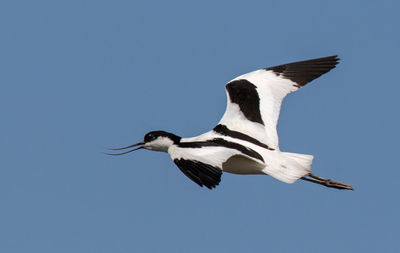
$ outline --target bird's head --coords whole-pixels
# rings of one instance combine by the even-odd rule
[[[151,131],[144,136],[144,138],[143,142],[140,142],[126,147],[118,148],[110,148],[110,150],[122,150],[132,148],[134,148],[127,151],[120,153],[108,154],[111,155],[120,155],[132,152],[133,151],[144,148],[145,149],[156,151],[164,152],[168,152],[168,148],[172,145],[178,143],[181,139],[181,137],[174,135],[174,134],[163,131]]]

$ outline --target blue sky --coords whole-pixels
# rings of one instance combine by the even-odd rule
[[[397,252],[400,222],[398,147],[400,126],[399,83],[398,79],[400,50],[398,1],[195,1],[6,1],[0,2],[0,113],[1,117],[0,132],[0,252],[9,252],[331,252]],[[185,177],[165,154],[141,150],[122,157],[110,157],[103,154],[104,147],[124,146],[141,141],[147,131],[162,129],[187,137],[198,135],[214,127],[224,112],[226,103],[224,84],[238,75],[263,67],[336,54],[342,59],[337,68],[288,97],[284,102],[278,127],[281,150],[314,155],[313,172],[318,175],[353,184],[355,192],[340,191],[305,182],[288,185],[266,176],[241,176],[225,174],[219,187],[212,191],[199,187]]]

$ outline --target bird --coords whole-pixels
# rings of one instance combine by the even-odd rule
[[[318,176],[311,172],[311,166],[313,159],[313,155],[284,152],[279,149],[278,133],[276,128],[283,99],[289,94],[298,90],[305,85],[336,67],[340,60],[337,55],[300,61],[260,69],[238,76],[226,84],[227,103],[226,110],[218,124],[211,130],[196,137],[184,138],[166,131],[153,131],[146,133],[142,142],[119,148],[108,148],[114,153],[106,153],[110,155],[123,155],[141,149],[168,153],[180,171],[199,186],[212,189],[219,185],[223,172],[242,175],[252,174],[267,175],[285,183],[291,184],[300,179],[328,187],[344,190],[354,190],[351,185]]]

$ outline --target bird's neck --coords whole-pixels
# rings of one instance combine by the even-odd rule
[[[169,132],[167,137],[174,143],[172,144],[176,144],[180,143],[180,142],[182,138],[182,137],[176,135],[171,133],[170,134]]]

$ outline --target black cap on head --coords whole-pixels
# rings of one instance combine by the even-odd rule
[[[181,138],[181,137],[178,136],[171,133],[170,133],[163,131],[152,131],[148,133],[144,136],[144,142],[147,143],[152,141],[158,138],[159,137],[166,137],[172,140],[175,144],[180,142]]]

